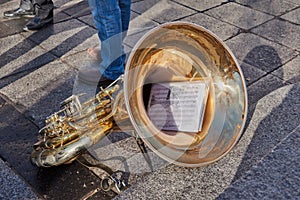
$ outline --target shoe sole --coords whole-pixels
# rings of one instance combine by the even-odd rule
[[[12,19],[12,18],[16,19],[21,18],[33,18],[36,16],[34,15],[27,14],[25,15],[16,15],[18,16],[14,15],[10,16],[11,15],[4,15],[3,14],[4,18],[8,18]]]

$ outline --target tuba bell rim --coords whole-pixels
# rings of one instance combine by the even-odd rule
[[[209,30],[205,28],[194,23],[181,21],[174,22],[170,22],[162,24],[154,28],[149,31],[142,37],[138,41],[133,48],[128,58],[125,69],[124,78],[124,89],[125,105],[131,122],[138,135],[141,137],[148,147],[160,157],[169,162],[180,166],[189,167],[196,167],[208,165],[221,159],[230,152],[233,147],[237,144],[243,133],[245,125],[248,112],[248,97],[246,85],[244,76],[241,68],[236,58],[232,52],[226,44],[215,34]],[[129,83],[129,79],[131,71],[132,70],[130,66],[133,58],[143,42],[150,36],[157,31],[166,28],[173,26],[189,26],[204,32],[209,35],[217,41],[224,49],[229,54],[237,69],[239,73],[242,85],[242,89],[244,101],[243,115],[243,119],[240,125],[238,133],[235,134],[234,140],[230,145],[221,155],[214,159],[199,163],[184,163],[173,159],[161,152],[150,143],[144,135],[140,134],[140,128],[134,119],[133,113],[130,104],[130,91],[128,87]],[[143,112],[146,113],[145,109]]]

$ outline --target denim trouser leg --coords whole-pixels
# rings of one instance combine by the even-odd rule
[[[95,24],[98,30],[98,35],[101,41],[101,53],[102,61],[100,64],[100,71],[105,77],[113,80],[117,78],[124,73],[124,65],[125,57],[122,44],[123,38],[125,36],[124,31],[126,32],[128,28],[130,13],[130,0],[120,0],[120,2],[124,1],[129,3],[125,4],[121,3],[117,0],[89,0],[89,3],[92,10],[92,16],[93,14]],[[122,9],[125,7],[127,11],[129,6],[129,11],[125,12]],[[127,4],[128,6],[123,6]],[[124,20],[122,19],[124,15]]]

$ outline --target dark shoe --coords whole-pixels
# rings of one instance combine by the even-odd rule
[[[26,10],[22,8],[18,8],[14,10],[6,11],[4,13],[4,17],[34,17],[34,15],[35,15],[33,10]]]
[[[42,28],[47,25],[51,23],[53,23],[53,17],[49,17],[45,19],[40,19],[40,18],[36,16],[37,17],[35,17],[27,23],[23,29],[25,31],[33,30],[37,30]]]
[[[84,67],[80,68],[78,75],[78,79],[82,82],[90,85],[94,85],[96,86],[98,85],[104,87],[108,86],[109,84],[113,82],[114,81],[103,76],[100,72],[98,68],[94,67],[86,66],[88,67]]]

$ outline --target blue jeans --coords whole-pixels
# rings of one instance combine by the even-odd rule
[[[98,35],[100,39],[101,43],[101,53],[102,61],[100,64],[100,71],[104,77],[114,80],[124,73],[124,66],[126,55],[124,52],[123,41],[127,33],[128,28],[130,19],[130,10],[131,0],[89,0],[89,5],[91,9],[95,24],[98,30]]]

